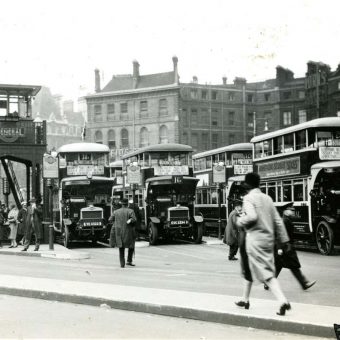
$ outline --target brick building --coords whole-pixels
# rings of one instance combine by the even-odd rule
[[[236,77],[232,83],[228,83],[224,76],[220,85],[200,84],[195,76],[191,83],[180,83],[178,73],[178,58],[173,56],[173,69],[169,72],[146,75],[140,75],[138,61],[133,61],[133,74],[113,76],[109,83],[101,90],[99,70],[95,70],[95,94],[86,96],[88,116],[87,131],[87,140],[106,144],[110,147],[113,160],[129,150],[152,144],[172,142],[192,145],[195,151],[203,151],[235,143],[248,141],[255,135],[274,130],[322,116],[335,116],[340,109],[340,66],[335,72],[331,72],[330,67],[322,63],[308,62],[306,77],[295,78],[293,72],[280,66],[276,67],[276,77],[262,82],[249,83],[243,78]]]

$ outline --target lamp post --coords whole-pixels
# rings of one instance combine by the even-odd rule
[[[218,198],[218,238],[221,239],[222,234],[222,230],[221,209],[221,200],[222,188],[222,184],[226,182],[226,168],[224,162],[218,162],[220,163],[215,163],[213,169],[213,182],[217,184]]]
[[[53,179],[49,178],[46,180],[46,184],[49,189],[49,211],[50,215],[49,222],[49,250],[54,250],[54,241],[53,243],[54,235],[53,216],[53,187],[54,183]]]

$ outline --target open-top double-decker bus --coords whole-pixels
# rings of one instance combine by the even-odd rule
[[[115,183],[115,179],[109,177],[110,171],[108,160],[109,150],[107,146],[101,144],[84,142],[64,145],[57,150],[59,159],[59,189],[54,198],[55,225],[57,230],[56,237],[64,243],[65,247],[69,246],[70,241],[87,240],[91,240],[95,242],[99,240],[106,241],[109,236],[109,229],[108,222],[111,212],[111,201],[112,187]]]
[[[271,196],[275,204],[279,206],[294,201],[295,212],[294,227],[295,238],[300,241],[316,243],[321,254],[328,255],[332,253],[334,245],[340,245],[340,117],[327,117],[313,120],[273,132],[254,137],[251,141],[253,145],[253,160],[254,168],[261,178],[261,190]]]
[[[192,148],[187,145],[169,143],[149,146],[127,154],[122,157],[123,161],[124,187],[128,188],[127,175],[128,167],[140,166],[140,181],[138,187],[133,188],[143,192],[142,206],[143,214],[142,228],[141,232],[147,231],[150,244],[156,244],[159,238],[168,239],[176,237],[184,237],[193,239],[195,243],[200,243],[202,239],[203,229],[203,220],[202,216],[196,216],[194,207],[195,193],[196,187],[198,180],[193,177],[192,162]]]
[[[199,180],[196,192],[196,210],[203,214],[205,225],[205,229],[206,233],[214,234],[218,233],[218,221],[220,217],[222,222],[226,223],[227,217],[226,209],[227,205],[226,196],[226,192],[228,179],[232,176],[239,176],[253,171],[252,164],[252,143],[239,143],[199,153],[193,155],[194,171],[194,176]],[[213,168],[214,164],[223,164],[226,168],[226,173],[225,184],[222,188],[221,203],[221,216],[219,216],[218,197],[218,193],[219,185],[213,182]]]

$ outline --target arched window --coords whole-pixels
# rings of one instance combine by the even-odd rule
[[[168,130],[167,126],[163,125],[160,128],[159,133],[159,137],[161,145],[162,144],[168,143]]]
[[[121,147],[128,147],[129,145],[129,135],[128,130],[124,128],[124,129],[121,130]]]
[[[103,144],[103,135],[101,131],[96,131],[95,134],[95,143],[98,143]]]
[[[108,133],[108,145],[110,149],[115,149],[116,147],[115,131],[113,130],[109,130]]]
[[[144,147],[148,145],[149,144],[148,137],[148,129],[146,127],[142,127],[140,131],[140,147]]]

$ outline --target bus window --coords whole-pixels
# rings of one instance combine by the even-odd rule
[[[169,157],[168,152],[161,152],[157,153],[151,153],[151,166],[158,165],[168,165],[169,163]]]
[[[225,163],[225,153],[220,153],[219,156],[219,162],[221,162]]]
[[[142,166],[147,167],[151,166],[150,165],[150,154],[148,153],[144,153],[143,156],[143,161]]]
[[[309,130],[307,131],[308,135],[308,148],[314,148],[316,147],[315,138],[315,130]]]
[[[328,146],[332,145],[332,133],[329,131],[317,131],[317,145],[320,146]]]
[[[217,189],[211,189],[211,203],[213,204],[217,204],[218,202],[218,196]]]
[[[218,163],[218,155],[216,154],[214,155],[212,155],[212,163],[215,164],[213,163]]]
[[[302,201],[304,200],[303,195],[303,184],[302,180],[297,180],[299,181],[294,181],[293,185],[294,191],[294,202],[297,201]]]
[[[306,148],[306,130],[300,130],[302,131],[298,131],[295,133],[296,145],[296,150],[300,150]]]
[[[290,152],[294,151],[294,134],[292,133],[290,134],[284,135],[284,152]]]
[[[340,146],[340,131],[338,130],[336,131],[334,131],[333,134],[333,146]]]
[[[202,204],[208,204],[208,194],[207,189],[203,189],[202,192]]]
[[[292,200],[292,188],[291,181],[284,181],[283,184],[283,201],[286,202],[291,202]]]
[[[198,204],[202,204],[202,194],[201,190],[197,190],[196,195],[196,203]]]
[[[266,194],[266,185],[264,184],[262,185],[260,185],[260,190],[264,193]]]
[[[211,156],[207,156],[209,157],[206,157],[206,165],[207,169],[212,169],[212,161]]]
[[[277,185],[277,202],[281,202],[282,200],[282,186],[281,182],[278,182]]]
[[[268,194],[272,199],[275,203],[276,199],[276,186],[275,182],[271,183],[268,183]]]
[[[258,142],[260,143],[255,143],[255,158],[258,158],[263,157],[263,142]]]
[[[275,137],[273,140],[273,148],[274,154],[279,154],[283,152],[283,149],[282,136],[278,136],[280,137]]]
[[[271,138],[270,140],[268,140],[264,141],[264,153],[266,156],[270,156],[273,155],[272,140]]]

